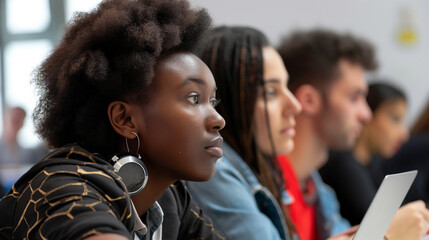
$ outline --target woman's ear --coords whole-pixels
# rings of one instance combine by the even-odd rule
[[[313,115],[319,112],[321,108],[322,102],[322,97],[319,91],[311,85],[309,84],[305,84],[299,87],[298,87],[296,91],[295,92],[295,96],[302,106],[302,114]]]
[[[124,137],[132,140],[135,136],[132,132],[138,133],[137,117],[136,114],[137,113],[136,106],[122,101],[114,101],[109,104],[108,109],[108,115],[111,125],[115,132]]]

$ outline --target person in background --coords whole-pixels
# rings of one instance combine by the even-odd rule
[[[394,156],[408,139],[408,130],[405,124],[405,120],[407,109],[407,103],[405,94],[398,88],[386,81],[382,81],[378,80],[369,84],[367,98],[367,102],[373,114],[372,118],[364,127],[352,151],[331,151],[329,154],[329,160],[320,170],[323,180],[335,190],[341,206],[341,214],[346,218],[354,225],[360,223],[377,191],[378,188],[385,175],[382,166],[382,161]]]
[[[18,165],[34,163],[36,160],[32,159],[33,157],[31,150],[23,147],[19,144],[18,139],[18,135],[24,124],[26,116],[26,112],[23,108],[19,107],[11,107],[5,109],[3,116],[4,116],[3,123],[3,134],[1,138],[0,147],[0,163],[2,166],[9,165]]]
[[[289,87],[302,106],[302,111],[296,118],[296,126],[295,147],[288,156],[282,156],[277,159],[282,167],[286,183],[285,188],[295,200],[288,208],[301,239],[324,239],[348,227],[348,222],[342,218],[334,191],[325,184],[318,173],[318,169],[327,162],[329,149],[344,150],[352,149],[364,125],[371,120],[372,114],[366,102],[367,86],[365,75],[365,70],[373,70],[377,66],[373,47],[367,41],[348,34],[341,34],[323,29],[315,29],[304,31],[298,31],[283,39],[278,49],[289,73]],[[423,202],[415,202],[401,208],[395,216],[385,236],[388,240],[399,239],[420,239],[429,230],[429,213]],[[324,214],[330,218],[323,218]]]
[[[37,147],[32,148],[23,146],[19,143],[18,136],[22,128],[23,128],[26,116],[26,112],[22,107],[16,106],[14,107],[6,107],[3,116],[3,134],[0,143],[0,178],[2,183],[1,190],[7,192],[19,177],[43,156],[48,152],[45,148]]]
[[[222,133],[226,143],[222,147],[225,156],[216,163],[216,172],[213,178],[206,182],[186,182],[193,198],[213,221],[215,228],[225,235],[227,239],[265,240],[284,239],[292,240],[293,228],[287,214],[283,210],[281,206],[288,198],[282,188],[283,180],[281,173],[275,158],[276,154],[285,154],[291,151],[294,145],[295,120],[294,116],[299,113],[301,109],[300,105],[287,88],[288,74],[278,53],[268,42],[267,38],[259,31],[253,28],[241,26],[221,26],[212,30],[204,40],[200,50],[199,55],[212,71],[218,88],[218,95],[222,101],[219,107],[219,113],[226,119],[227,124]]]
[[[382,167],[385,174],[395,173],[405,171],[413,170],[417,169],[419,171],[414,182],[405,198],[404,203],[418,200],[422,200],[426,203],[429,203],[429,128],[429,100],[427,102],[411,129],[410,138],[394,156],[386,161],[382,161]]]
[[[24,164],[27,164],[31,162],[30,160],[32,156],[30,151],[22,147],[18,142],[18,134],[23,126],[26,115],[26,113],[24,109],[20,107],[8,107],[4,110],[3,117],[3,132],[0,143],[0,199],[4,196],[5,189],[9,189],[13,181],[20,177],[18,176],[14,176],[12,181],[8,175],[6,180],[4,179],[6,174],[2,171],[8,171],[8,169],[10,173],[10,168],[16,169]]]
[[[196,230],[180,237],[182,239],[225,239],[215,232],[210,222],[191,200],[188,193],[180,180],[206,181],[214,175],[216,161],[222,156],[222,138],[219,132],[225,125],[225,121],[217,112],[216,84],[208,67],[192,52],[200,37],[210,27],[211,19],[206,10],[193,8],[187,0],[104,0],[92,11],[75,15],[59,45],[38,69],[34,82],[40,95],[34,116],[37,133],[54,149],[20,178],[0,202],[0,239],[86,239],[90,240],[131,239],[163,239],[162,233],[164,228],[177,229],[178,222],[171,221],[165,225],[163,212],[157,200],[167,190],[182,196],[175,204],[180,204],[181,213],[180,220],[192,225]]]

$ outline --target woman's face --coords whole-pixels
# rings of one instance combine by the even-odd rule
[[[293,137],[295,136],[295,121],[294,116],[301,111],[301,106],[295,97],[287,88],[288,75],[281,57],[275,49],[271,47],[263,47],[263,53],[264,73],[263,78],[267,101],[265,107],[264,96],[264,88],[260,86],[255,106],[254,118],[255,122],[255,135],[257,144],[262,153],[267,154],[272,154],[272,149],[266,115],[268,115],[272,138],[277,154],[287,154],[293,149],[294,145]]]
[[[368,138],[370,150],[373,154],[377,154],[385,158],[390,158],[398,151],[404,142],[408,139],[409,133],[404,121],[405,115],[407,110],[407,106],[404,100],[394,100],[382,103],[375,111],[372,119],[365,127],[365,131],[368,135]]]
[[[174,180],[179,179],[202,181],[210,179],[214,175],[216,161],[223,155],[220,147],[223,142],[219,132],[225,125],[225,121],[214,108],[217,103],[215,82],[211,72],[205,64],[196,56],[187,52],[176,52],[160,60],[156,67],[155,77],[149,91],[149,102],[140,107],[141,111],[139,115],[140,122],[141,150],[142,160],[146,163],[150,175]]]

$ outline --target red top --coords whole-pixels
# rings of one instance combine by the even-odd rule
[[[305,196],[301,190],[299,181],[291,164],[287,156],[282,155],[277,157],[277,159],[282,170],[283,175],[285,182],[284,187],[289,196],[291,196],[293,200],[291,204],[285,205],[283,206],[286,207],[295,226],[300,240],[317,240],[318,238],[316,233],[315,212],[315,208],[313,203],[309,203],[309,197],[314,198],[316,191],[314,184],[314,182],[310,180],[306,182],[306,187]]]

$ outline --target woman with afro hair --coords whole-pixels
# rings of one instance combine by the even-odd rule
[[[157,199],[169,191],[178,206],[177,214],[181,214],[180,222],[189,224],[195,228],[193,233],[175,236],[180,239],[210,239],[222,237],[214,233],[211,225],[192,202],[180,180],[206,181],[214,175],[216,160],[222,156],[220,131],[225,125],[225,121],[214,108],[217,103],[215,82],[209,68],[192,52],[194,46],[211,23],[211,19],[205,10],[192,8],[186,0],[106,0],[90,13],[79,13],[69,25],[64,38],[60,44],[38,69],[34,82],[40,97],[33,116],[37,132],[53,149],[47,156],[21,177],[0,202],[0,239],[161,239],[165,226],[162,222],[165,217]]]

